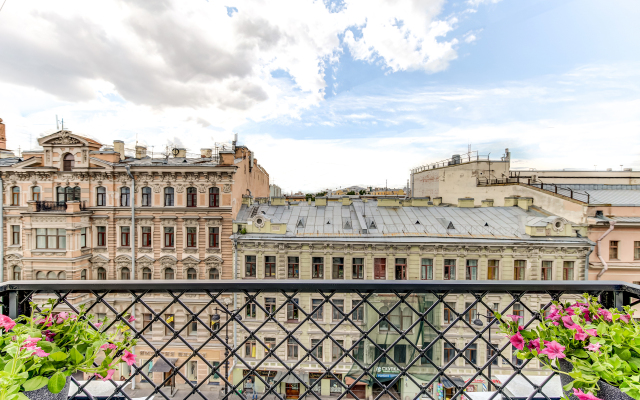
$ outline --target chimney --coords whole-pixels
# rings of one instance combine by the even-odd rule
[[[271,201],[271,205],[278,206],[284,206],[285,204],[285,198],[283,197],[273,197]]]
[[[135,147],[136,153],[136,159],[140,159],[146,157],[146,153],[147,149],[145,146],[137,146]]]
[[[342,199],[342,205],[347,205],[347,206],[352,204],[352,201],[350,197],[348,196],[343,196]]]
[[[124,160],[125,158],[124,142],[120,140],[114,140],[113,145],[115,153],[116,152],[120,154],[120,160]]]
[[[473,208],[474,206],[474,198],[459,198],[458,201],[458,207],[461,208]]]
[[[212,156],[212,149],[206,148],[201,148],[200,150],[201,154],[201,158],[211,158]]]
[[[177,153],[176,158],[186,158],[186,148],[177,148],[178,152]]]
[[[442,201],[442,197],[434,197],[432,200],[434,206],[438,206],[441,205]]]
[[[517,202],[518,207],[519,207],[525,210],[529,210],[529,207],[533,205],[533,198],[531,197],[522,197],[518,198],[518,204]]]
[[[315,206],[326,206],[327,204],[327,197],[325,196],[320,196],[315,198]]]
[[[504,198],[504,206],[506,207],[510,207],[517,206],[518,204],[518,200],[519,196],[510,196]]]
[[[493,207],[494,201],[493,199],[486,199],[481,201],[481,206],[484,207]]]
[[[0,117],[0,150],[6,150],[6,137],[5,124],[2,123],[3,120]]]

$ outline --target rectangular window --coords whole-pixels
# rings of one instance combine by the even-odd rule
[[[323,310],[324,304],[322,299],[312,299],[312,318],[315,320],[322,321],[323,319]]]
[[[290,278],[299,278],[299,257],[288,257],[287,272],[287,277]]]
[[[254,339],[250,339],[245,342],[245,356],[248,357],[252,358],[256,358],[256,340]]]
[[[488,272],[487,279],[490,280],[498,280],[499,278],[499,260],[488,260]]]
[[[354,358],[358,361],[362,363],[364,362],[364,349],[365,349],[363,341],[359,341],[361,342],[358,342],[355,348],[352,353]]]
[[[187,331],[188,335],[197,336],[198,330],[198,322],[194,320],[188,323]]]
[[[353,262],[352,269],[352,279],[364,279],[364,259],[362,258],[353,258],[352,261]]]
[[[151,227],[144,227],[144,225],[141,229],[142,233],[141,241],[142,239],[141,246],[144,247],[151,247],[152,236],[151,235]]]
[[[245,315],[247,319],[255,319],[256,317],[256,306],[255,302],[251,302],[249,297],[245,297]]]
[[[311,354],[316,357],[318,361],[323,361],[323,345],[321,340],[319,339],[311,339],[311,347],[312,349]],[[310,360],[314,360],[312,357]]]
[[[12,238],[12,245],[19,245],[20,243],[20,226],[18,225],[13,225],[11,226]]]
[[[634,260],[640,260],[640,241],[634,241]]]
[[[337,341],[332,341],[332,361],[335,361],[334,362],[338,360],[343,356],[344,352],[343,350],[344,346],[344,340],[335,340]],[[341,361],[345,361],[342,358]]]
[[[517,366],[521,366],[524,362],[524,360],[518,358],[517,355],[517,349],[515,346],[511,346],[512,348],[512,363]]]
[[[165,336],[168,336],[173,334],[171,329],[175,329],[175,325],[174,314],[164,314],[164,319],[167,325],[165,325]]]
[[[402,344],[396,344],[393,349],[393,357],[395,362],[399,364],[403,364],[406,363],[406,345]]]
[[[384,353],[384,351],[388,348],[388,344],[384,343],[386,344],[378,344],[375,348],[375,359],[377,359],[381,357],[379,363],[384,364],[387,362],[386,357],[388,353]]]
[[[466,280],[477,280],[477,268],[478,260],[472,259],[470,259],[466,261]]]
[[[374,279],[386,280],[386,259],[384,258],[374,258]]]
[[[619,259],[618,252],[619,245],[619,241],[613,241],[613,240],[609,242],[609,260],[617,260]]]
[[[468,323],[472,324],[474,320],[478,319],[477,306],[477,304],[470,303],[466,303],[465,305],[465,309],[469,309],[470,310],[466,313],[465,318],[466,319]]]
[[[541,280],[553,280],[552,275],[552,261],[542,261],[541,274]]]
[[[352,314],[351,315],[351,319],[355,322],[360,322],[364,321],[364,307],[365,306],[361,305],[357,307],[356,307]],[[352,301],[354,305],[356,304],[357,300],[352,300]]]
[[[335,299],[331,302],[333,302],[332,309],[332,317],[333,321],[338,321],[342,319],[343,318],[344,310],[344,300],[340,299]]]
[[[197,247],[197,228],[195,227],[187,227],[187,247],[188,247],[192,248]]]
[[[276,339],[274,338],[265,338],[264,340],[267,350],[274,350],[276,346]]]
[[[153,331],[153,325],[152,320],[153,318],[151,313],[146,313],[144,314],[143,315],[143,327],[147,329],[144,331],[149,333]]]
[[[406,258],[396,258],[395,261],[395,279],[398,280],[407,280],[407,265]]]
[[[514,280],[524,280],[525,278],[525,274],[526,260],[515,260],[514,263]]]
[[[265,298],[265,308],[266,312],[270,314],[274,314],[276,311],[276,298]]]
[[[255,278],[256,276],[256,256],[246,256],[245,259],[245,277]]]
[[[513,315],[515,315],[520,316],[524,318],[524,308],[522,304],[520,303],[515,303],[513,306]]]
[[[322,257],[313,257],[312,260],[312,278],[317,279],[323,279],[324,275],[324,258]]]
[[[46,228],[38,228],[36,231],[36,248],[41,249],[66,249],[66,229]]]
[[[299,313],[298,304],[298,299],[292,299],[292,301],[288,303],[287,304],[287,321],[292,322],[297,322],[298,320]]]
[[[187,369],[187,378],[188,380],[193,382],[197,382],[198,377],[197,376],[197,361],[195,360],[191,360],[188,362]]]
[[[120,245],[123,247],[129,247],[130,245],[130,227],[126,226],[122,226],[121,229]]]
[[[564,261],[563,264],[563,280],[574,280],[574,261]]]
[[[446,259],[444,260],[444,264],[443,279],[446,280],[456,280],[456,260],[454,259]]]
[[[432,365],[433,359],[433,346],[428,342],[424,342],[422,348],[424,352],[422,357],[421,358],[421,364],[424,365]]]
[[[287,358],[291,360],[297,360],[298,358],[298,345],[294,338],[290,338],[288,339],[287,348]]]
[[[219,246],[219,228],[217,227],[210,227],[209,230],[209,247],[212,248],[218,248]]]
[[[443,361],[444,363],[448,363],[453,360],[453,359],[455,355],[455,350],[452,345],[446,342],[444,344],[444,348]]]
[[[332,272],[332,279],[344,279],[344,258],[340,257],[333,257]]]
[[[493,365],[499,365],[499,356],[497,356],[497,351],[492,348],[491,346],[487,345],[487,353],[488,357],[487,361],[491,359],[495,356],[491,363]],[[495,343],[492,343],[493,347],[497,349],[499,348],[499,344]]]
[[[275,278],[276,276],[276,256],[265,256],[265,278]]]
[[[466,351],[465,350],[465,354],[467,361],[468,362],[469,362],[473,365],[477,365],[477,343],[476,343],[469,345]]]
[[[82,248],[86,248],[87,246],[87,228],[81,228],[80,243],[80,247]]]
[[[101,226],[97,226],[97,246],[105,247],[106,245],[106,227]]]
[[[455,318],[455,316],[452,310],[446,305],[444,305],[443,314],[443,322],[444,324],[448,324],[452,323]]]
[[[164,247],[165,247],[169,248],[174,247],[174,228],[172,227],[165,227],[164,230]]]
[[[429,258],[422,258],[421,263],[421,279],[424,280],[433,280],[433,259]]]

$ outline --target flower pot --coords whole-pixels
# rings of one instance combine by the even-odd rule
[[[37,390],[33,391],[27,391],[22,393],[31,400],[67,400],[70,386],[71,377],[67,377],[65,386],[59,393],[55,394],[50,392],[47,386],[45,386]]]
[[[604,400],[634,400],[633,398],[624,393],[618,388],[609,384],[601,379],[598,383],[600,389],[595,396]],[[573,370],[573,366],[570,362],[563,359],[559,359],[559,366],[561,371],[566,372],[570,372]],[[568,375],[560,374],[560,379],[563,386],[573,381],[573,378]],[[578,400],[578,398],[572,394],[574,391],[566,392],[563,388],[563,392],[572,400]]]

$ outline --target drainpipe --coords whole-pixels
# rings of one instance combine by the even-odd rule
[[[237,234],[233,233],[233,280],[235,281],[237,278]],[[237,325],[236,318],[234,318],[233,327],[233,345],[235,351],[237,348]],[[231,379],[234,369],[237,363],[237,359],[235,355],[234,355],[232,364],[230,369],[229,376],[226,378],[233,383]],[[233,305],[234,303],[233,311],[237,310],[237,293],[234,293],[233,298]]]
[[[128,175],[131,180],[131,233],[131,239],[130,243],[131,247],[131,274],[130,279],[134,280],[136,279],[135,264],[136,257],[135,248],[136,244],[135,211],[135,180],[130,170],[130,166],[126,164],[125,168]],[[132,390],[136,390],[135,376],[132,380]],[[135,304],[131,310],[131,316],[135,317]],[[135,346],[133,346],[131,350],[132,353],[135,354]],[[132,302],[136,298],[132,294]]]
[[[588,280],[589,267],[589,263],[590,255],[592,254],[594,245],[593,247],[592,245],[586,255],[585,260],[584,276],[584,280]]]
[[[4,282],[4,228],[5,230],[4,221],[4,212],[3,208],[4,198],[3,181],[0,175],[0,283]]]
[[[609,228],[597,241],[597,256],[602,263],[603,264],[603,268],[598,274],[596,278],[596,280],[600,280],[601,276],[607,271],[608,267],[606,263],[600,254],[601,242],[611,231],[613,231],[615,225],[615,221],[609,220]]]

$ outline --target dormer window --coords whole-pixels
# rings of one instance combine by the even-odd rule
[[[70,153],[68,153],[64,156],[63,161],[63,171],[71,171],[74,166],[74,156]]]

